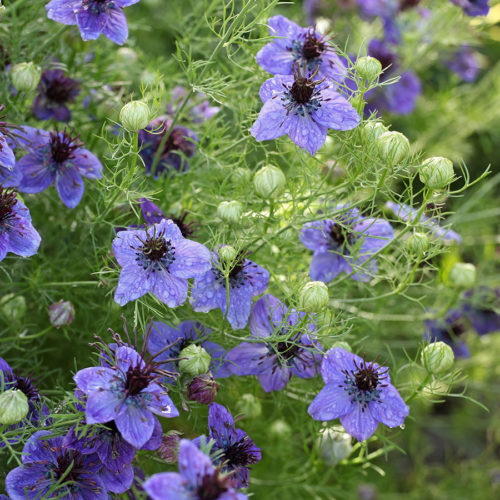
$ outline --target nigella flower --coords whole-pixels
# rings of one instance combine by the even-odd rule
[[[194,103],[188,110],[191,122],[196,123],[201,123],[209,119],[220,111],[220,107],[216,106],[212,106],[203,93],[198,93],[191,99]],[[187,94],[187,90],[180,86],[175,86],[171,95],[174,102],[167,106],[167,113],[170,115],[175,115],[179,106],[186,96]]]
[[[22,455],[22,465],[10,471],[5,480],[6,490],[11,500],[19,500],[47,498],[70,498],[76,500],[85,500],[90,499],[101,500],[107,500],[108,496],[105,486],[99,475],[101,466],[97,455],[84,455],[75,450],[65,448],[63,444],[63,436],[48,438],[52,433],[42,430],[34,433],[29,439],[24,447]]]
[[[47,70],[42,73],[40,81],[37,88],[38,94],[33,103],[33,112],[38,119],[45,120],[53,119],[57,121],[68,122],[71,120],[71,112],[66,104],[73,102],[80,91],[80,86],[78,82],[64,75],[64,72],[59,68],[54,70]]]
[[[329,421],[338,418],[347,432],[360,441],[364,441],[372,435],[377,429],[379,422],[391,428],[402,425],[409,413],[409,409],[391,382],[387,369],[378,365],[374,362],[368,363],[360,357],[341,348],[333,348],[327,352],[322,362],[321,371],[325,385],[315,398],[309,407],[308,412],[315,420]]]
[[[294,76],[280,75],[267,80],[261,87],[259,94],[264,104],[256,121],[250,131],[257,141],[269,140],[277,138],[287,134],[293,142],[313,155],[321,148],[326,139],[328,129],[343,130],[349,130],[356,127],[359,122],[359,116],[348,100],[333,90],[329,84],[322,80],[313,80],[312,76],[302,76],[297,70]]]
[[[46,6],[48,18],[60,23],[70,25],[78,25],[83,40],[87,41],[96,39],[102,34],[112,41],[120,45],[124,43],[128,37],[128,30],[127,21],[122,9],[137,3],[141,0],[51,0]]]
[[[102,165],[97,157],[85,148],[81,142],[64,131],[60,132],[50,132],[26,126],[22,128],[22,142],[24,149],[29,153],[20,159],[17,165],[23,175],[19,187],[20,191],[28,193],[38,193],[55,183],[60,198],[68,208],[75,208],[79,203],[83,195],[84,187],[82,176],[92,179],[102,179]]]
[[[464,45],[455,51],[446,63],[449,69],[461,77],[465,82],[473,82],[477,77],[479,70],[479,61],[476,52],[468,46]]]
[[[463,338],[463,336],[467,330],[468,326],[466,317],[461,309],[455,308],[448,311],[444,318],[426,319],[424,322],[425,327],[424,334],[424,340],[431,342],[436,342],[441,341],[449,345],[457,358],[466,358],[470,356],[470,352],[468,347]]]
[[[316,73],[320,79],[324,77],[340,83],[347,72],[345,66],[332,45],[311,27],[303,28],[283,16],[279,15],[269,18],[270,35],[278,37],[272,42],[267,44],[258,52],[256,57],[259,65],[268,72],[275,75],[293,75],[295,65],[305,68],[306,74]]]
[[[336,208],[344,212],[332,219],[326,219],[305,224],[300,234],[300,240],[306,247],[314,252],[309,271],[310,277],[314,280],[318,280],[327,283],[334,279],[339,273],[344,272],[348,274],[354,271],[353,280],[368,281],[377,268],[376,260],[371,256],[384,248],[394,237],[394,233],[390,224],[382,219],[361,216],[359,209],[341,205]]]
[[[230,374],[227,369],[224,363],[225,349],[217,344],[206,339],[210,336],[210,330],[199,323],[191,321],[186,321],[179,324],[177,328],[172,327],[162,322],[156,321],[153,326],[149,340],[148,347],[149,352],[156,357],[157,362],[166,362],[165,368],[171,372],[178,372],[178,361],[167,361],[170,359],[177,359],[182,349],[192,344],[200,345],[210,354],[211,358],[210,371],[218,378],[225,377]]]
[[[0,131],[0,174],[2,175],[6,175],[6,173],[13,170],[15,165],[15,158],[14,153],[12,149],[6,136]],[[8,171],[4,174],[2,171]]]
[[[255,444],[251,438],[243,430],[235,428],[233,417],[225,407],[216,403],[211,403],[209,407],[208,425],[209,429],[209,438],[213,439],[215,442],[211,449],[218,457],[216,463],[222,466],[222,472],[232,472],[232,476],[236,481],[235,487],[240,488],[248,486],[249,474],[249,466],[258,462],[261,460],[261,451]],[[199,447],[201,440],[206,438],[202,437],[193,440]]]
[[[460,235],[451,229],[447,229],[441,226],[438,219],[435,217],[429,217],[423,214],[418,217],[418,210],[408,205],[396,203],[391,201],[387,201],[385,207],[392,211],[399,218],[406,222],[417,223],[428,229],[432,236],[437,239],[442,239],[445,241],[455,241],[461,244],[462,240]]]
[[[226,357],[230,372],[236,375],[257,375],[263,388],[267,392],[284,389],[293,375],[303,378],[310,378],[316,375],[321,361],[320,346],[314,335],[316,328],[314,324],[305,321],[305,314],[290,310],[274,296],[267,294],[258,300],[253,307],[250,319],[250,328],[253,342],[244,342],[229,351]]]
[[[146,359],[134,349],[125,345],[116,348],[112,365],[86,368],[77,372],[74,377],[77,386],[87,397],[85,415],[87,424],[104,423],[108,424],[113,421],[124,440],[137,449],[142,447],[152,437],[158,419],[153,414],[171,418],[179,415],[166,390],[159,382],[164,377],[164,371],[160,369],[154,358]],[[148,329],[146,339],[150,338]]]
[[[231,266],[226,272],[227,278],[223,271],[223,264],[220,260],[218,254],[215,250],[212,254],[212,266],[206,273],[195,278],[191,292],[190,302],[194,310],[198,312],[208,312],[213,309],[219,308],[227,318],[233,329],[241,329],[246,326],[251,309],[252,297],[261,294],[266,290],[269,279],[269,272],[265,269],[246,258],[246,252],[240,251]]]
[[[189,278],[198,278],[210,269],[210,252],[202,245],[184,238],[179,229],[172,221],[164,220],[144,230],[128,230],[119,232],[113,241],[112,248],[117,261],[122,267],[118,284],[115,294],[115,300],[118,304],[123,305],[130,301],[138,299],[150,291],[161,301],[170,307],[176,307],[184,303],[187,297]]]
[[[465,293],[462,300],[462,309],[469,322],[479,335],[484,335],[493,332],[500,331],[500,288],[491,288],[486,286],[482,286],[475,289],[470,290]]]
[[[172,170],[184,172],[189,167],[187,159],[193,156],[196,149],[196,145],[197,137],[195,133],[183,126],[175,125],[171,131],[172,120],[164,116],[155,119],[144,129],[139,131],[139,145],[140,149],[139,153],[145,165],[146,170],[148,174],[153,174],[155,178],[164,172],[168,172]],[[155,167],[156,156],[163,141],[162,151],[159,154],[159,159]],[[163,139],[167,133],[168,137],[165,142]]]
[[[189,440],[184,439],[180,441],[178,458],[179,468],[179,473],[170,472],[154,474],[143,484],[143,488],[152,500],[244,500],[248,497],[234,489],[234,481],[230,475],[221,473],[220,469],[214,466],[210,458],[201,451]]]
[[[449,0],[454,4],[462,8],[465,14],[472,17],[479,16],[487,15],[489,12],[489,0]]]
[[[4,259],[7,253],[10,252],[24,257],[28,257],[37,253],[41,241],[41,237],[32,224],[29,211],[25,205],[18,199],[15,191],[9,190],[0,185],[0,262]]]

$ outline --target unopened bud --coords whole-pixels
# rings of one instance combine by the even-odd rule
[[[49,319],[51,323],[54,327],[59,328],[62,326],[70,325],[73,321],[75,313],[75,309],[72,303],[68,301],[61,300],[53,304],[49,308]]]
[[[433,342],[425,347],[422,352],[422,363],[428,372],[433,374],[437,374],[450,371],[453,366],[454,360],[454,354],[452,348],[444,342],[438,341],[440,342]]]
[[[366,140],[370,142],[374,142],[384,133],[388,131],[387,127],[380,122],[369,121],[364,124],[362,129],[362,133]]]
[[[233,247],[229,245],[225,245],[220,248],[218,252],[220,260],[224,263],[229,263],[233,262],[236,257],[237,257],[238,253]]]
[[[367,56],[358,58],[354,66],[355,70],[362,79],[369,82],[373,81],[381,74],[382,70],[382,66],[381,62],[377,59],[371,56]]]
[[[419,256],[423,256],[427,250],[429,246],[429,239],[426,234],[419,232],[414,232],[408,239],[406,242],[406,246],[409,251],[414,254]]]
[[[195,344],[192,344],[182,349],[179,355],[180,360],[179,363],[179,369],[182,373],[190,375],[194,377],[205,373],[209,370],[211,359],[210,354],[202,347]]]
[[[123,106],[120,112],[119,119],[125,129],[131,132],[136,132],[139,130],[146,128],[150,120],[150,111],[148,105],[142,101],[131,101]]]
[[[240,219],[242,212],[243,208],[240,202],[233,200],[231,201],[224,201],[220,203],[217,209],[217,215],[222,219],[227,222],[232,223],[236,223]]]
[[[410,152],[410,145],[408,139],[401,133],[393,131],[389,131],[379,135],[378,142],[379,148],[381,153],[387,161],[394,165],[400,163],[408,157]]]
[[[269,430],[271,435],[281,440],[290,436],[292,432],[292,428],[290,426],[286,421],[282,419],[278,419],[272,423]]]
[[[239,167],[234,170],[232,175],[232,179],[235,183],[243,185],[247,185],[250,183],[251,179],[251,172],[248,168]]]
[[[157,451],[159,457],[168,463],[173,463],[177,462],[178,453],[179,449],[179,444],[181,439],[182,433],[176,430],[172,430],[162,436],[162,443]]]
[[[337,465],[340,461],[349,457],[352,451],[352,439],[342,426],[333,426],[335,427],[322,429],[320,432],[318,440],[318,445],[321,457],[326,464],[330,465]]]
[[[28,415],[29,407],[27,396],[20,390],[14,389],[10,389],[0,394],[0,424],[12,425],[18,423]]]
[[[25,62],[14,65],[11,71],[11,80],[14,87],[19,91],[28,92],[35,89],[40,81],[41,71],[40,67],[31,62]]]
[[[251,394],[247,393],[240,396],[237,404],[237,408],[238,412],[249,418],[256,418],[260,416],[262,412],[262,407],[260,402],[258,398]]]
[[[470,288],[475,284],[476,278],[476,269],[474,265],[469,263],[457,262],[453,266],[450,270],[448,277],[448,280],[450,284],[457,288],[461,288],[465,289]]]
[[[299,293],[299,309],[305,312],[315,313],[320,312],[328,305],[329,297],[328,288],[325,283],[318,281],[313,281],[305,284],[301,289]]]
[[[193,378],[188,388],[187,399],[191,401],[195,401],[202,404],[210,404],[215,400],[219,388],[219,384],[215,380],[212,374],[210,373],[204,373]]]
[[[26,301],[23,296],[10,293],[0,298],[0,310],[2,315],[11,323],[16,323],[23,319],[27,310]]]
[[[449,159],[441,157],[434,157],[426,160],[419,169],[419,176],[422,183],[426,185],[429,189],[436,190],[440,190],[445,188],[454,180],[454,169],[453,164]]]
[[[254,184],[254,188],[257,194],[264,199],[278,197],[283,191],[286,184],[286,178],[283,172],[278,167],[271,165],[267,165],[256,172],[253,182]]]

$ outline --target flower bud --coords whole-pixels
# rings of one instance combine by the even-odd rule
[[[406,246],[408,251],[416,255],[420,256],[424,255],[427,250],[429,246],[429,240],[426,234],[419,232],[414,232],[408,239],[406,242]]]
[[[209,370],[211,359],[210,354],[202,347],[195,344],[192,344],[182,349],[179,355],[180,360],[179,363],[179,368],[180,372],[194,377],[205,373]]]
[[[251,173],[249,169],[241,167],[237,167],[233,172],[232,175],[232,179],[235,183],[247,186],[249,184],[251,180]]]
[[[235,258],[236,258],[238,253],[233,247],[229,245],[224,245],[226,246],[222,246],[219,250],[218,253],[220,260],[224,263],[229,263],[233,262]]]
[[[54,327],[59,328],[62,326],[70,325],[73,321],[75,313],[75,309],[72,303],[68,301],[62,300],[52,304],[49,308],[49,318],[51,323]]]
[[[408,139],[403,134],[393,131],[388,131],[380,135],[378,139],[378,143],[381,154],[392,164],[396,164],[400,163],[408,157],[410,152],[410,145]]]
[[[377,59],[371,56],[367,56],[358,58],[354,66],[355,70],[362,79],[370,82],[374,80],[381,74],[382,70],[382,66],[381,62]]]
[[[380,122],[373,121],[369,121],[364,124],[362,129],[362,133],[366,140],[370,142],[374,142],[384,133],[388,131],[387,127]]]
[[[257,194],[264,199],[278,197],[283,191],[286,184],[286,178],[282,171],[277,167],[272,165],[268,165],[255,172],[253,183],[254,183],[254,188]]]
[[[149,124],[150,118],[150,111],[148,105],[142,101],[131,101],[123,106],[120,112],[119,119],[125,129],[131,132],[137,132],[137,131],[145,128]]]
[[[476,269],[474,265],[469,263],[457,262],[453,266],[450,270],[448,277],[448,280],[450,284],[457,288],[471,288],[475,284],[476,278]]]
[[[239,413],[242,413],[245,417],[252,418],[256,418],[260,416],[262,412],[262,407],[260,402],[258,398],[251,394],[247,393],[242,395],[241,395],[239,400],[236,406]]]
[[[210,373],[204,373],[198,376],[194,377],[188,387],[187,399],[191,401],[195,401],[202,404],[211,404],[215,399],[219,388],[219,384],[215,380],[212,374]]]
[[[0,5],[0,21],[1,21],[4,14],[5,14],[6,8],[4,5]]]
[[[449,159],[441,157],[433,157],[426,160],[419,169],[419,177],[422,183],[432,190],[440,190],[445,188],[454,180],[454,169],[453,164]]]
[[[454,360],[454,354],[452,348],[444,342],[439,341],[428,344],[423,350],[421,357],[423,366],[425,367],[427,371],[433,374],[437,374],[450,371],[453,366]]]
[[[269,429],[271,435],[281,440],[288,437],[292,432],[290,425],[286,421],[282,419],[278,419],[272,423]]]
[[[301,289],[299,293],[299,309],[305,312],[315,313],[320,312],[328,305],[329,298],[328,287],[322,281],[313,281],[305,284]]]
[[[326,464],[330,465],[337,465],[340,461],[349,457],[352,451],[352,439],[350,435],[346,433],[342,426],[333,426],[335,427],[322,429],[319,434],[319,437],[317,441],[321,457]]]
[[[28,92],[35,89],[39,82],[41,74],[41,68],[33,63],[31,62],[25,62],[14,65],[11,71],[11,80],[14,87],[19,91]]]
[[[243,207],[240,202],[233,200],[231,201],[224,201],[220,203],[217,209],[217,215],[223,220],[230,223],[236,223],[240,219]]]
[[[157,451],[159,457],[168,463],[173,463],[177,462],[177,458],[179,449],[179,444],[181,439],[182,433],[176,430],[172,430],[162,436],[162,443]]]
[[[11,293],[0,298],[0,310],[2,315],[11,323],[16,323],[23,319],[27,309],[25,297]]]
[[[15,389],[10,389],[0,394],[0,424],[12,425],[18,423],[28,415],[29,407],[27,396],[22,391]]]
[[[138,60],[138,56],[136,52],[132,49],[128,47],[121,47],[117,50],[116,54],[122,59],[123,63],[128,64],[134,63]]]

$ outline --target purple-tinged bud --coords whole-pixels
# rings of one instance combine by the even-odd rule
[[[211,372],[202,374],[193,378],[188,388],[187,399],[191,401],[195,401],[202,404],[211,404],[215,399],[218,393],[219,385],[215,380]]]
[[[53,304],[49,308],[49,318],[51,323],[54,327],[59,328],[62,326],[70,325],[73,321],[75,313],[75,309],[72,303],[68,301],[61,300]]]
[[[181,439],[182,433],[176,430],[172,430],[162,436],[162,443],[157,451],[158,456],[168,463],[173,463],[177,462],[177,458],[179,449],[179,444]]]

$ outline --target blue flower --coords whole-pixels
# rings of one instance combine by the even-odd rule
[[[491,288],[486,286],[482,286],[465,292],[462,301],[462,309],[468,320],[479,335],[483,335],[494,332],[500,331],[500,288]]]
[[[15,165],[15,157],[10,142],[6,136],[0,132],[0,175],[7,175],[7,173],[13,170]],[[5,173],[2,171],[7,171]]]
[[[269,73],[276,75],[293,75],[295,66],[304,67],[307,74],[316,73],[320,79],[324,77],[340,83],[346,74],[345,66],[333,47],[324,38],[312,28],[302,28],[285,17],[279,15],[270,18],[268,22],[270,29],[270,34],[279,38],[261,48],[256,57],[258,64]]]
[[[32,224],[30,213],[26,206],[17,198],[17,192],[6,189],[0,184],[0,262],[4,259],[7,253],[10,252],[24,257],[28,257],[37,253],[41,241],[41,237]]]
[[[192,500],[209,498],[211,500],[246,500],[247,496],[236,491],[234,487],[234,481],[230,475],[221,474],[220,469],[215,467],[210,458],[201,451],[190,440],[182,439],[180,442],[178,455],[179,473],[170,472],[154,474],[143,484],[143,488],[152,500]]]
[[[187,297],[189,278],[199,278],[210,269],[210,252],[202,245],[184,238],[179,229],[172,221],[163,219],[162,221],[144,230],[128,230],[119,232],[113,242],[112,246],[115,257],[122,268],[114,298],[118,304],[123,305],[130,301],[135,300],[150,292],[169,307],[176,307],[184,303]]]
[[[340,205],[336,209],[345,211],[334,219],[326,219],[305,224],[300,235],[300,240],[306,247],[314,252],[309,271],[310,278],[327,283],[334,279],[339,273],[344,272],[348,274],[355,270],[352,279],[363,281],[368,281],[377,269],[376,260],[371,256],[390,243],[394,237],[394,233],[390,224],[382,219],[361,216],[358,209]]]
[[[284,389],[293,375],[303,378],[310,378],[316,375],[321,361],[320,346],[314,335],[316,328],[313,323],[305,322],[305,314],[290,310],[276,298],[271,295],[265,295],[255,303],[250,318],[250,328],[253,342],[244,342],[228,352],[226,358],[230,372],[236,375],[257,375],[263,388],[267,392]]]
[[[428,319],[424,321],[425,328],[423,337],[426,341],[433,342],[441,341],[449,345],[457,358],[466,358],[470,356],[469,348],[463,339],[463,335],[467,330],[468,327],[467,320],[460,308],[450,309],[446,314],[444,318]]]
[[[461,7],[465,14],[472,17],[479,16],[487,15],[489,11],[489,0],[450,0],[451,2],[460,7]]]
[[[368,439],[376,430],[380,422],[390,428],[402,425],[409,413],[409,409],[391,382],[387,369],[373,362],[368,363],[360,357],[341,348],[333,348],[327,352],[322,363],[321,372],[325,385],[315,398],[309,407],[308,412],[315,420],[329,421],[338,418],[347,432],[360,441]]]
[[[460,76],[465,82],[473,82],[477,77],[479,70],[479,61],[476,52],[471,48],[469,46],[463,45],[453,53],[450,59],[446,63],[449,69]]]
[[[28,153],[19,160],[17,165],[22,174],[22,179],[19,186],[20,191],[28,193],[39,193],[55,182],[60,198],[68,208],[75,208],[81,200],[84,190],[83,176],[92,179],[102,179],[102,165],[97,157],[83,147],[82,143],[65,132],[56,132],[50,133],[46,131],[29,127],[23,127],[21,143]]]
[[[112,365],[86,368],[77,372],[74,377],[77,386],[87,397],[85,416],[87,424],[106,423],[113,421],[121,435],[129,444],[138,449],[142,447],[150,439],[157,424],[157,419],[154,414],[171,418],[179,415],[166,390],[158,381],[162,377],[157,364],[150,360],[146,362],[138,352],[131,348],[123,345],[117,348],[115,354],[115,360]]]
[[[219,307],[233,328],[234,329],[241,329],[246,326],[251,309],[252,297],[261,294],[266,290],[269,279],[269,272],[260,266],[245,258],[245,252],[240,252],[229,272],[227,279],[222,271],[222,264],[219,260],[218,253],[214,251],[212,255],[212,266],[204,275],[195,278],[190,299],[193,309],[199,312],[208,312]]]
[[[308,77],[302,76],[297,72],[294,76],[288,75],[280,75],[267,80],[261,87],[259,95],[264,104],[256,121],[250,131],[257,141],[272,140],[287,134],[293,142],[313,155],[322,147],[326,139],[328,128],[343,131],[355,128],[359,123],[359,116],[348,100],[333,90],[330,84],[322,80],[313,81],[312,76]]]
[[[114,42],[121,45],[128,39],[128,30],[127,21],[122,9],[128,6],[138,3],[141,0],[51,0],[46,6],[47,14],[50,19],[63,24],[70,25],[78,25],[83,40],[87,41],[96,39],[102,34]]]

